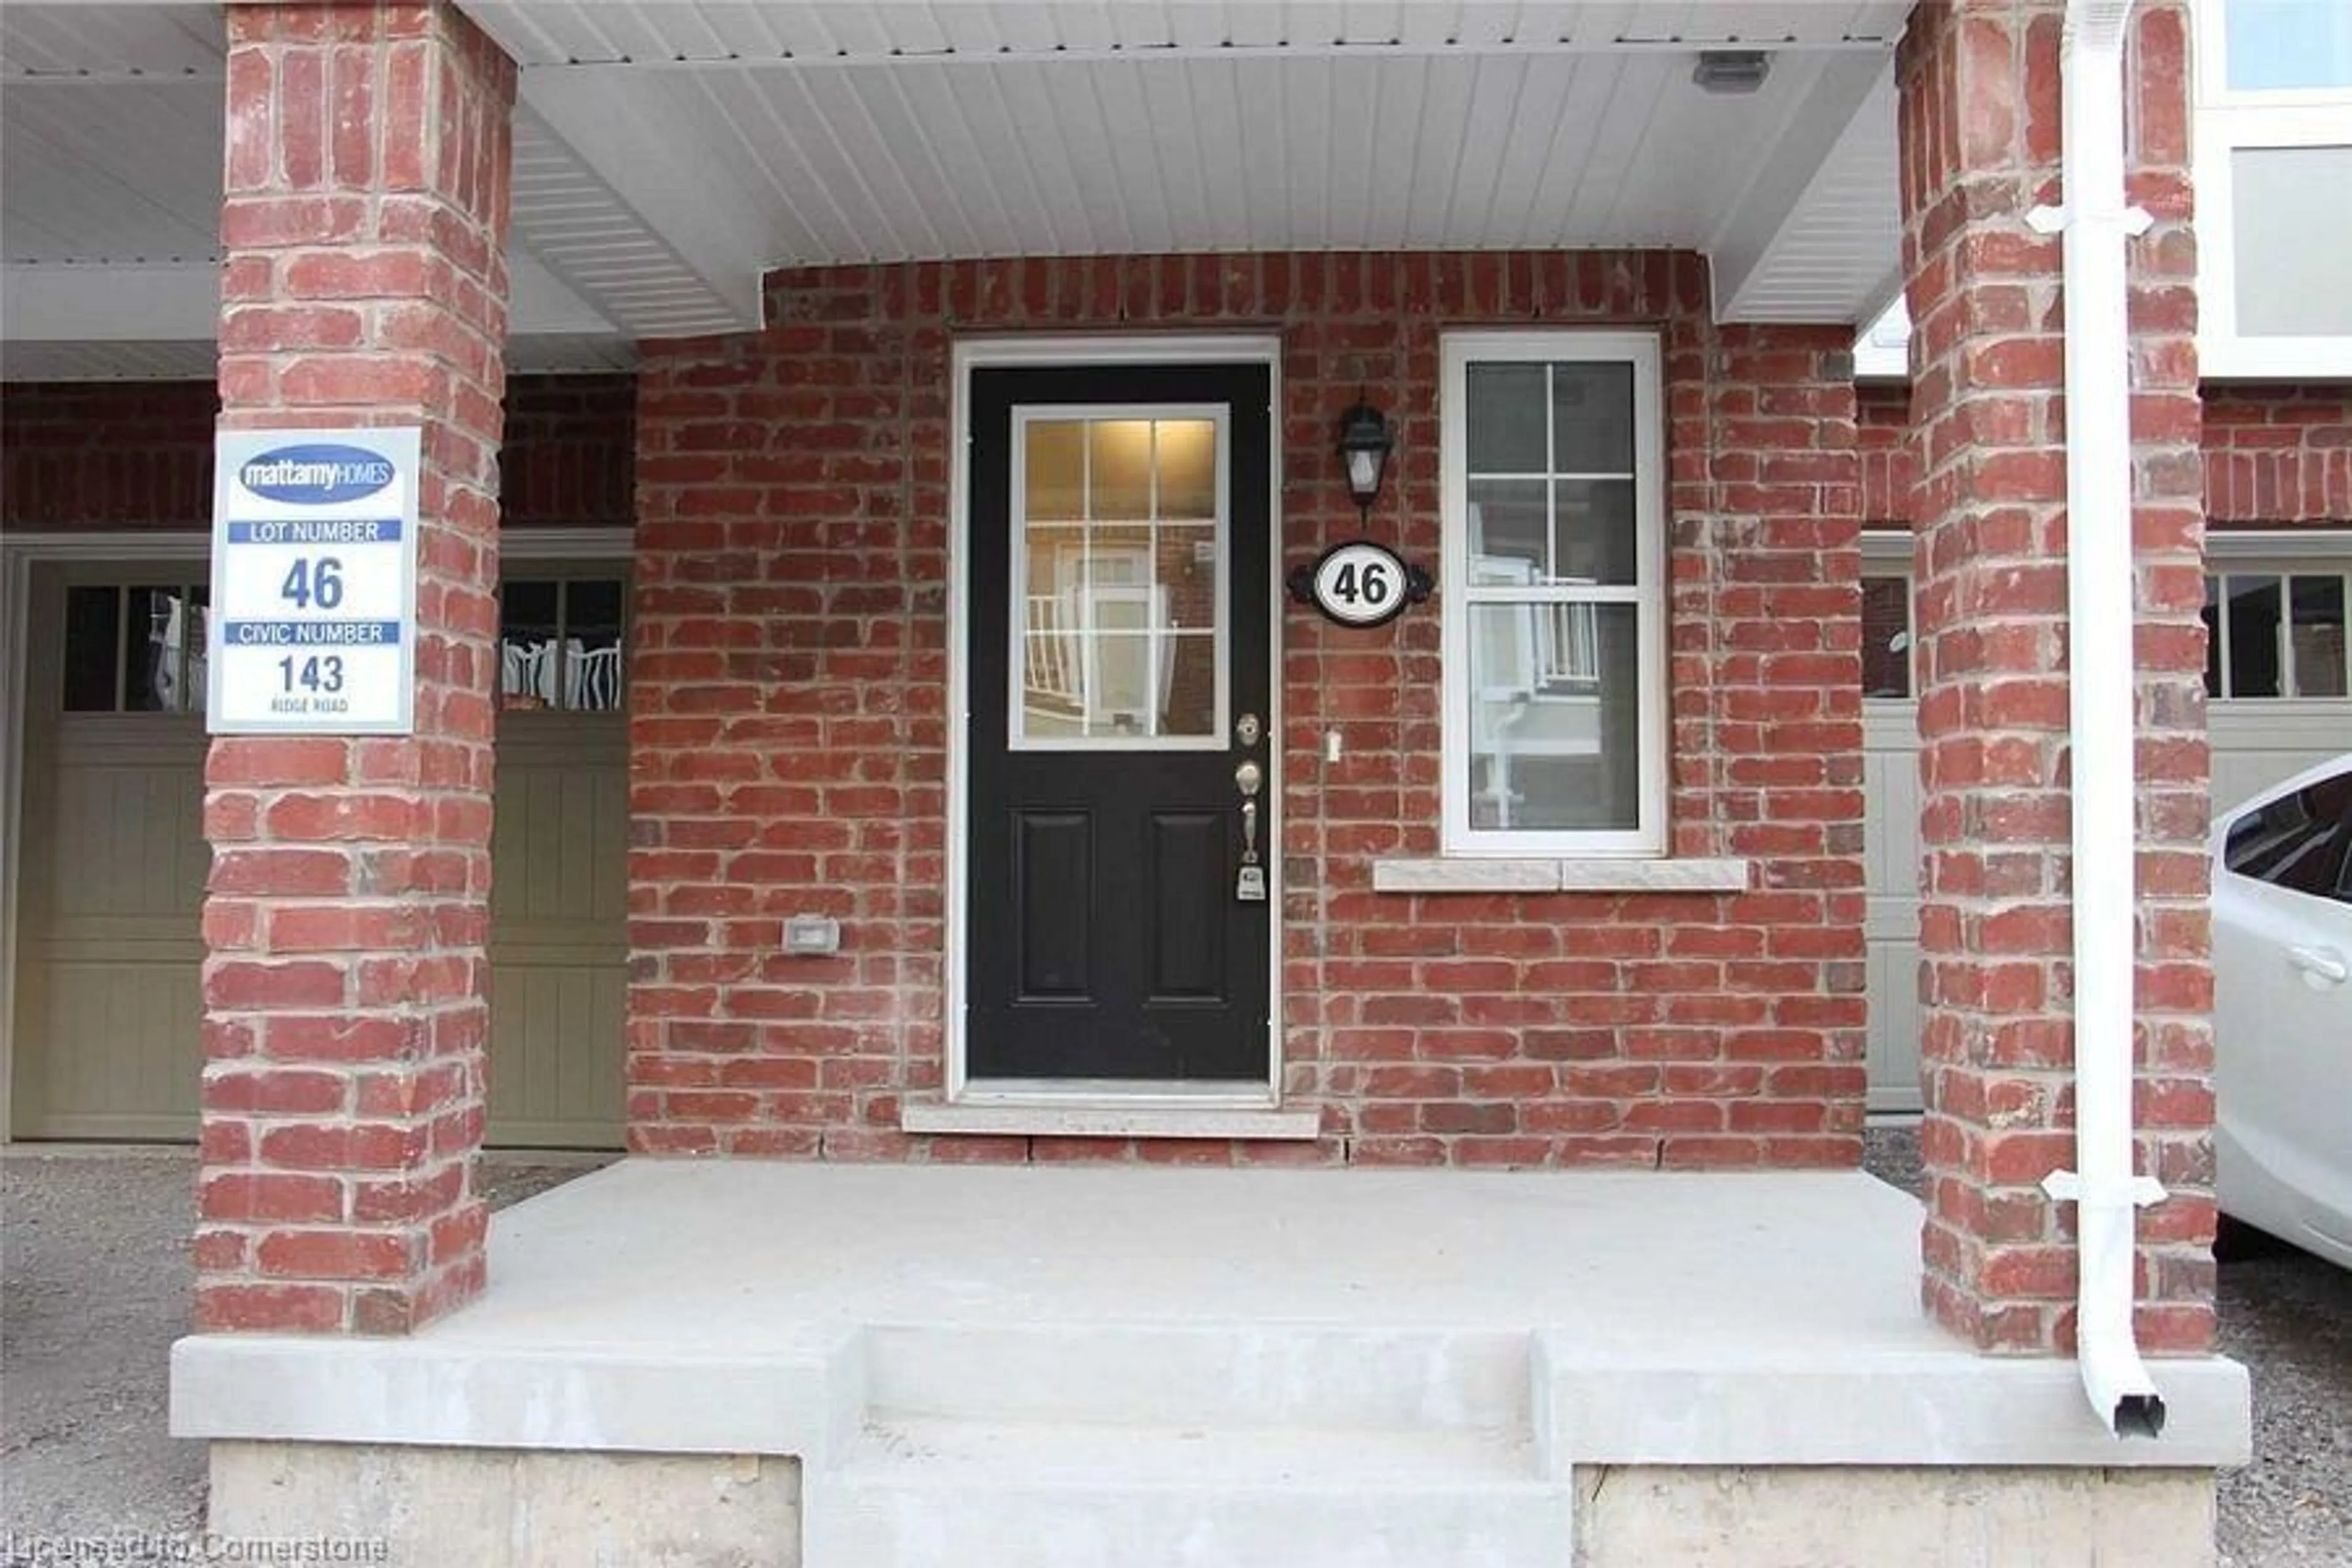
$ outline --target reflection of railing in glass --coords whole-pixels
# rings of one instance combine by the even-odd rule
[[[575,638],[566,667],[567,707],[576,710],[606,711],[617,710],[621,704],[621,648],[616,645],[582,651]]]
[[[571,710],[610,711],[618,710],[622,701],[621,649],[617,645],[588,649],[580,638],[531,642],[506,641],[501,648],[501,704],[508,709],[561,707]],[[563,700],[556,700],[559,665]]]
[[[1075,649],[1075,637],[1062,628],[1060,599],[1055,595],[1031,595],[1025,603],[1024,686],[1029,705],[1070,712],[1081,711],[1083,703]]]
[[[1122,585],[1068,588],[1060,593],[1025,596],[1023,647],[1024,704],[1034,717],[1079,720],[1087,735],[1160,735],[1173,684],[1175,633],[1167,622],[1167,589]],[[1157,673],[1157,712],[1151,710],[1147,659]]]
[[[189,594],[157,591],[152,596],[148,675],[154,710],[176,712],[201,712],[204,707],[207,676],[204,609],[192,602]]]
[[[1589,688],[1597,685],[1601,675],[1596,608],[1591,604],[1557,604],[1544,606],[1545,614],[1538,633],[1537,687],[1569,686]]]

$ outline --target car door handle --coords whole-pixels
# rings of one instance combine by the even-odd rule
[[[2306,975],[2306,984],[2331,985],[2343,984],[2352,976],[2352,966],[2347,964],[2343,955],[2333,949],[2312,946],[2294,946],[2287,949],[2288,963]]]

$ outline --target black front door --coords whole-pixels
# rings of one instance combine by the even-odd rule
[[[1263,1080],[1268,1070],[1270,870],[1276,849],[1270,725],[1269,370],[1261,364],[978,370],[971,378],[966,1060],[971,1079]]]

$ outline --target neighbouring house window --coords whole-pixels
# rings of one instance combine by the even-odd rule
[[[1458,854],[1661,854],[1665,845],[1663,465],[1657,340],[1645,334],[1566,331],[1455,333],[1444,342],[1444,848]]]
[[[1862,642],[1864,696],[1874,699],[1908,699],[1914,695],[1913,667],[1912,584],[1907,574],[1874,574],[1866,572],[1862,580]]]
[[[2232,92],[2271,92],[2352,88],[2352,10],[2340,0],[2223,0],[2227,89]]]
[[[2198,31],[2192,170],[2198,191],[2200,369],[2209,375],[2284,381],[2339,376],[2352,362],[2352,292],[2342,288],[2341,258],[2352,242],[2352,207],[2341,199],[2314,200],[2313,193],[2343,191],[2352,175],[2352,6],[2344,0],[2208,0],[2192,10]]]
[[[2230,699],[2343,698],[2352,692],[2352,638],[2347,638],[2347,576],[2337,573],[2236,571],[2207,576],[2203,617],[2208,632],[2206,686],[2210,697]]]
[[[625,705],[625,584],[616,576],[581,576],[555,578],[509,578],[500,584],[500,701],[505,710],[620,710]]]
[[[165,585],[81,584],[67,588],[62,708],[68,712],[148,712],[202,713],[205,708],[208,588],[183,583]]]

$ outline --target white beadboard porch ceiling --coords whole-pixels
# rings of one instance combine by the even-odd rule
[[[908,258],[1217,249],[1675,246],[1714,258],[1717,314],[1728,320],[1858,321],[1887,297],[1898,258],[1889,59],[1911,0],[898,0],[692,4],[656,0],[459,0],[522,64],[515,185],[518,328],[542,278],[562,298],[539,316],[549,342],[590,345],[605,361],[627,340],[738,330],[758,323],[761,275],[775,267]],[[215,258],[223,54],[217,11],[207,5],[6,2],[0,5],[0,240],[11,270],[70,267],[85,283],[114,267],[200,266]],[[1769,50],[1771,77],[1750,97],[1709,96],[1690,80],[1697,50],[1715,46]],[[92,363],[131,363],[122,331],[92,331]],[[23,321],[0,321],[0,337],[17,344]],[[51,329],[38,358],[65,354]],[[209,319],[171,339],[200,341]]]
[[[1560,0],[1541,4],[1412,0],[1043,0],[698,4],[649,0],[460,0],[521,63],[524,104],[732,299],[743,300],[761,268],[963,257],[1280,249],[1684,247],[1717,258],[1717,311],[1728,319],[1852,321],[1883,301],[1898,261],[1891,117],[1863,113],[1885,85],[1910,0]],[[1771,77],[1751,96],[1710,96],[1691,81],[1700,48],[1734,46],[1771,51]],[[1810,215],[1820,230],[1791,244],[1790,225]]]
[[[1603,47],[1633,46],[1890,46],[1902,30],[1910,0],[470,0],[466,5],[523,65],[794,58],[847,60],[956,55],[989,58],[1119,51]]]
[[[0,379],[110,379],[212,374],[224,132],[225,40],[219,9],[213,5],[5,4],[0,6]],[[510,358],[518,369],[599,370],[632,364],[637,337],[731,328],[740,318],[583,164],[524,111],[518,116]]]

